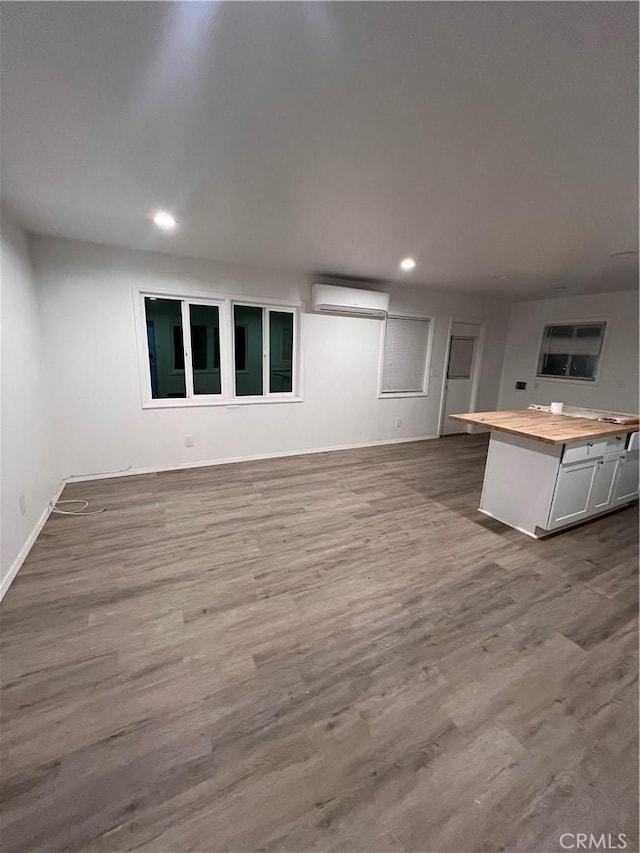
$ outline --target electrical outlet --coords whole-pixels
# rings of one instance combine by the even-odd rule
[[[526,390],[527,384],[526,382],[522,381],[516,381],[515,386],[516,390]]]
[[[185,435],[184,439],[185,447],[193,447],[194,445],[194,436],[192,435]]]
[[[402,425],[402,418],[396,418],[395,421],[395,426],[396,428],[400,428]]]
[[[534,390],[538,390],[539,388],[539,382],[534,382],[533,384],[533,388]]]
[[[25,515],[27,510],[26,503],[26,498],[24,494],[22,494],[19,498],[18,502],[21,515],[23,516]]]

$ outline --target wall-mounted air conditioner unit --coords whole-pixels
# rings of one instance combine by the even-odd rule
[[[389,294],[385,293],[324,284],[312,284],[312,308],[313,312],[383,319],[387,316],[389,308]]]

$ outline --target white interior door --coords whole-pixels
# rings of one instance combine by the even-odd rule
[[[480,326],[470,324],[454,323],[450,337],[448,362],[445,380],[445,391],[444,412],[441,433],[445,434],[466,433],[466,425],[449,419],[450,414],[466,413],[470,411],[473,386],[474,372],[476,366],[477,344]]]

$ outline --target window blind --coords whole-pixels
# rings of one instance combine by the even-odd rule
[[[475,344],[475,338],[451,337],[449,359],[447,376],[450,378],[470,378]]]
[[[554,354],[561,353],[591,355],[599,355],[601,349],[604,332],[604,323],[597,324],[567,325],[546,326],[542,345],[541,352]]]
[[[386,321],[384,343],[381,393],[422,392],[424,388],[429,328],[429,320],[406,318],[388,317]]]

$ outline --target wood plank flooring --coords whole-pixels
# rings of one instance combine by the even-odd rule
[[[52,516],[0,608],[2,652],[2,851],[67,851],[371,851],[557,851],[561,833],[627,833],[627,850],[637,850],[637,507],[632,507],[545,541],[534,541],[477,513],[487,442],[482,435],[73,484],[63,497],[84,497],[108,512],[88,518]]]

